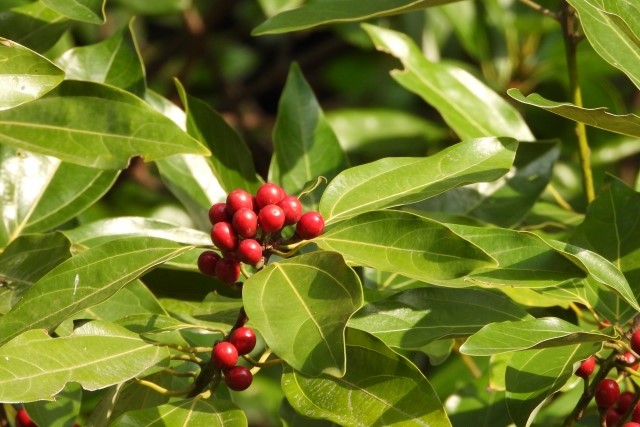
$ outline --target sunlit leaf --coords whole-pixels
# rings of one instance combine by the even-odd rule
[[[399,292],[389,297],[367,305],[354,314],[348,325],[353,328],[363,330],[377,337],[389,346],[407,349],[418,349],[435,340],[447,337],[465,336],[476,332],[482,325],[509,320],[515,321],[531,318],[526,312],[499,294],[483,290],[429,287]]]
[[[35,52],[14,42],[0,37],[0,110],[8,109],[39,98],[54,88],[64,80],[65,73],[48,60]]]
[[[512,165],[518,142],[509,138],[480,138],[459,143],[426,158],[386,158],[371,163],[350,168],[339,174],[327,187],[320,202],[320,210],[327,223],[335,222],[369,211],[408,204],[429,198],[455,187],[476,182],[483,182],[496,180],[506,173]]]
[[[4,11],[0,12],[0,35],[29,48],[42,52],[47,50],[53,46],[65,32],[71,23],[66,17],[47,7],[40,1],[30,3]]]
[[[105,22],[104,10],[105,0],[42,0],[42,3],[48,7],[69,18],[74,20],[87,22],[100,25]]]
[[[308,417],[327,419],[343,426],[370,426],[413,425],[435,427],[445,427],[451,425],[435,391],[424,376],[415,366],[374,338],[360,331],[348,330],[347,352],[348,368],[344,377],[338,378],[327,375],[311,377],[286,367],[282,380],[282,387],[287,398],[295,410]]]
[[[148,161],[183,153],[208,155],[209,150],[182,132],[179,127],[162,115],[156,112],[140,99],[129,93],[109,86],[88,82],[66,81],[43,97],[10,110],[0,111],[0,143],[34,151],[43,154],[57,157],[64,161],[100,169],[120,169],[126,167],[131,156],[142,156]]]
[[[61,390],[69,382],[79,382],[86,390],[95,390],[124,381],[141,373],[150,367],[168,359],[169,353],[167,348],[152,345],[120,327],[109,323],[91,322],[75,330],[73,335],[66,337],[50,338],[44,330],[34,330],[28,331],[0,347],[0,358],[4,361],[0,371],[0,399],[4,402],[18,402],[50,399]]]
[[[281,358],[297,370],[313,375],[324,373],[335,376],[343,376],[346,367],[344,336],[347,321],[362,303],[362,289],[358,276],[345,262],[340,254],[332,252],[314,252],[274,263],[249,278],[244,284],[242,296],[246,312],[252,323],[261,333],[269,347]]]
[[[477,356],[483,356],[537,348],[564,346],[579,343],[603,342],[612,338],[603,333],[587,331],[561,319],[552,317],[531,320],[509,321],[488,324],[466,340],[460,349],[461,353]]]
[[[60,264],[43,277],[27,291],[21,301],[8,313],[0,318],[0,343],[6,342],[25,331],[38,328],[52,329],[67,318],[77,312],[106,300],[128,283],[159,264],[194,248],[162,239],[145,237],[132,237],[112,241],[88,250]]]

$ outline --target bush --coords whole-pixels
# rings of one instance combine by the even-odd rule
[[[441,426],[619,425],[640,418],[639,350],[640,241],[638,160],[640,117],[628,113],[637,103],[640,80],[640,30],[637,5],[621,0],[516,1],[360,0],[193,2],[183,1],[11,0],[0,5],[0,317],[0,424],[51,426],[252,425]]]

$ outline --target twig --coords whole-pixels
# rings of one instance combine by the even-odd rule
[[[558,21],[560,21],[560,15],[557,13],[531,0],[519,0],[521,3],[530,8],[536,11],[541,13],[546,16],[548,16]]]

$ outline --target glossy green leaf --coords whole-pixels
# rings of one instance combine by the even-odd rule
[[[4,37],[29,48],[42,52],[47,50],[55,44],[65,32],[70,25],[70,21],[62,15],[47,7],[41,2],[32,2],[23,6],[16,7],[6,11],[0,12],[0,36]]]
[[[624,0],[567,0],[578,12],[581,25],[587,38],[598,54],[609,63],[622,71],[640,88],[640,24],[637,20],[640,10],[638,3]]]
[[[584,123],[590,126],[634,137],[640,137],[640,117],[634,114],[616,115],[609,112],[607,108],[583,108],[567,102],[556,102],[543,98],[540,94],[533,93],[525,97],[519,90],[511,88],[507,92],[510,96],[518,101],[544,109],[550,112],[575,121]]]
[[[106,193],[118,175],[120,171],[103,171],[63,162],[57,159],[6,146],[0,144],[0,194],[2,198],[0,209],[3,219],[0,223],[0,248],[22,234],[48,231],[78,215]]]
[[[443,140],[447,137],[447,130],[443,127],[437,125],[418,116],[410,114],[400,110],[379,108],[366,108],[360,109],[346,108],[332,111],[326,113],[326,119],[335,133],[342,147],[351,158],[377,158],[396,156],[419,156],[427,152],[429,146],[436,142]]]
[[[71,19],[100,25],[104,23],[106,19],[104,13],[104,8],[106,0],[41,0],[47,7]]]
[[[239,188],[254,193],[261,183],[256,174],[252,155],[247,145],[230,125],[226,123],[223,117],[203,101],[187,94],[182,85],[176,80],[177,87],[187,114],[186,127],[188,134],[200,141],[205,142],[213,154],[208,160],[208,163],[221,186],[227,193]]]
[[[503,227],[512,227],[520,223],[525,217],[549,183],[553,167],[560,153],[559,143],[534,142],[536,143],[520,143],[516,155],[513,167],[507,175],[490,184],[474,184],[449,191],[420,203],[417,207],[422,210],[437,212],[448,212],[471,217]]]
[[[80,411],[82,396],[82,389],[78,383],[68,383],[66,387],[59,393],[55,397],[55,401],[38,401],[27,403],[24,406],[32,420],[38,425],[50,427],[72,427]]]
[[[279,412],[280,421],[282,422],[283,427],[337,427],[338,425],[330,421],[321,419],[314,419],[306,417],[296,412],[286,399],[282,399],[282,401]]]
[[[117,237],[147,236],[160,238],[194,246],[204,246],[211,245],[211,239],[209,234],[198,230],[180,226],[156,219],[141,217],[123,217],[104,219],[82,225],[72,229],[62,231],[73,244],[81,244],[85,246],[95,246]]]
[[[337,222],[364,212],[413,203],[432,197],[452,188],[471,183],[496,180],[506,173],[512,165],[518,142],[508,138],[482,138],[463,142],[454,145],[426,158],[388,158],[347,169],[330,182],[323,195],[320,204],[320,210],[327,223]]]
[[[243,305],[241,298],[231,298],[215,293],[210,293],[194,310],[192,314],[195,318],[205,320],[210,322],[228,324],[233,325],[238,318],[238,314]]]
[[[307,183],[321,176],[331,181],[347,164],[347,158],[329,124],[311,88],[305,79],[299,67],[294,63],[291,68],[279,102],[278,113],[273,133],[274,151],[269,170],[269,180],[278,183],[290,194],[298,194],[304,189]],[[301,201],[315,210],[321,194],[317,189]]]
[[[610,289],[623,298],[624,301],[637,311],[640,311],[640,306],[624,275],[616,266],[600,255],[589,250],[566,243],[548,239],[544,240],[544,242],[561,254],[569,259],[582,269],[589,274],[589,276],[600,284]]]
[[[100,169],[120,169],[126,167],[131,156],[141,155],[148,161],[183,153],[207,155],[209,150],[182,132],[179,127],[132,94],[112,87],[89,82],[66,81],[43,97],[18,107],[0,112],[0,143],[22,148],[57,157],[68,162]]]
[[[83,80],[109,84],[126,90],[139,96],[143,96],[146,88],[144,66],[142,62],[131,24],[129,28],[121,29],[108,38],[92,45],[72,48],[57,59],[56,63],[65,70],[68,79]]]
[[[323,375],[316,377],[310,377],[287,367],[282,377],[282,387],[288,400],[295,410],[308,417],[328,419],[342,426],[386,426],[395,425],[441,427],[452,426],[434,390],[427,380],[415,366],[374,338],[360,331],[348,329],[347,356],[348,366],[345,376],[340,378]]]
[[[601,343],[582,343],[558,347],[523,351],[515,353],[508,364],[505,377],[507,393],[507,406],[512,419],[517,427],[524,427],[530,425],[538,407],[549,397],[565,385],[568,380],[573,376],[577,362],[581,361],[596,353],[601,347]]]
[[[132,237],[112,241],[85,251],[59,265],[42,278],[27,291],[21,301],[8,313],[0,318],[0,343],[4,343],[25,331],[37,328],[51,329],[73,314],[88,307],[98,304],[111,296],[125,285],[157,265],[192,249],[167,240],[147,237]]]
[[[583,223],[579,225],[569,239],[570,243],[597,253],[611,262],[617,269],[623,273],[632,290],[636,301],[640,296],[640,249],[638,245],[640,238],[640,224],[636,222],[637,217],[636,213],[640,210],[640,194],[629,187],[620,180],[610,177],[607,185],[599,195],[589,206]],[[629,311],[628,316],[636,314],[625,305],[625,311]],[[621,311],[617,316],[624,315]],[[607,230],[606,234],[603,230]]]
[[[280,12],[300,6],[303,2],[303,0],[257,0],[263,10],[266,16],[270,17]]]
[[[136,14],[143,15],[162,15],[175,14],[183,11],[189,8],[192,4],[192,0],[156,0],[152,1],[146,0],[115,0],[128,8]]]
[[[531,318],[526,312],[500,294],[484,290],[429,287],[410,290],[396,293],[389,297],[364,306],[349,321],[348,326],[365,331],[377,337],[389,346],[405,349],[419,349],[429,343],[440,338],[465,336],[476,332],[485,324],[510,320],[515,321]]]
[[[311,375],[327,374],[341,377],[345,371],[345,355],[344,332],[348,319],[362,305],[362,289],[358,276],[345,262],[340,254],[332,252],[314,252],[274,263],[252,276],[245,282],[242,295],[246,312],[252,323],[261,333],[269,347],[281,358],[296,369]]]
[[[378,269],[383,271],[392,272],[427,282],[451,279],[471,273],[474,269],[495,267],[495,261],[480,249],[457,235],[440,223],[407,212],[397,211],[376,211],[366,213],[340,223],[314,240],[321,248],[340,252],[349,262]]]
[[[366,24],[363,26],[378,49],[397,57],[406,69],[393,71],[392,76],[405,88],[417,94],[439,111],[445,121],[462,140],[491,136],[512,137],[519,140],[530,141],[535,139],[519,112],[499,95],[464,69],[439,62],[430,62],[419,47],[407,35],[387,29]]]
[[[391,210],[369,212],[340,223],[314,240],[321,248],[339,251],[352,263],[359,265],[397,274],[425,282],[446,284],[450,280],[468,275],[477,270],[496,268],[495,260],[481,249],[458,235],[439,222],[408,212]]]
[[[0,400],[4,402],[18,402],[50,399],[61,390],[69,382],[79,382],[86,390],[95,390],[130,379],[140,374],[150,367],[168,360],[169,353],[167,348],[150,344],[124,329],[112,324],[100,322],[91,322],[75,330],[73,335],[66,337],[50,338],[44,330],[29,330],[0,347],[0,358],[4,361],[0,373]]]
[[[458,0],[379,0],[375,2],[346,1],[342,0],[318,0],[304,5],[298,8],[285,11],[272,17],[257,27],[252,34],[257,35],[275,34],[301,30],[327,24],[358,21],[376,17],[392,15],[406,12],[417,9],[449,3]]]
[[[549,249],[548,245],[541,241],[533,234],[504,228],[471,226],[455,224],[445,225],[459,236],[479,248],[497,261],[497,266],[476,271],[466,277],[462,280],[471,285],[539,288],[559,285],[568,280],[585,277],[585,273],[571,261],[564,256]]]
[[[531,320],[509,321],[488,324],[466,340],[460,349],[462,353],[475,356],[486,356],[497,354],[530,349],[563,346],[580,343],[603,342],[612,338],[604,333],[587,331],[561,319],[552,317]]]
[[[9,281],[15,284],[32,285],[49,271],[65,260],[71,257],[71,243],[63,234],[59,233],[51,234],[34,234],[21,236],[15,240],[0,253],[0,280]]]
[[[73,322],[76,320],[92,320],[115,321],[130,316],[141,314],[146,314],[167,315],[167,313],[151,291],[139,280],[134,280],[101,303],[84,309],[72,315],[61,325],[56,330],[57,335],[66,335],[70,334],[73,328]]]
[[[197,398],[177,401],[156,407],[127,412],[113,422],[110,426],[117,427],[144,427],[185,426],[190,425],[197,426],[226,427],[246,427],[248,423],[245,414],[235,403],[214,397],[206,400]]]
[[[65,73],[48,60],[35,52],[14,42],[0,37],[0,110],[9,109],[36,99],[42,96],[54,88],[64,80]]]

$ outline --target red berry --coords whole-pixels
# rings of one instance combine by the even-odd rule
[[[226,372],[224,378],[227,385],[230,389],[237,391],[242,391],[246,389],[251,385],[253,376],[248,368],[244,366],[235,366]]]
[[[640,329],[633,333],[631,337],[630,344],[632,349],[635,353],[640,354]]]
[[[262,247],[260,243],[253,239],[245,239],[240,242],[238,246],[237,254],[239,259],[243,262],[250,265],[254,266],[263,258],[263,254]]]
[[[252,209],[242,208],[235,212],[232,222],[234,229],[237,233],[239,235],[245,238],[253,238],[256,234],[258,223],[257,215]]]
[[[226,203],[220,202],[222,203],[216,203],[212,205],[209,211],[209,219],[212,225],[218,222],[229,222],[230,218],[227,212],[226,207]]]
[[[217,247],[223,251],[230,251],[234,250],[237,244],[238,240],[236,233],[233,228],[232,224],[225,222],[219,222],[214,224],[211,230],[211,237],[212,241]]]
[[[15,422],[17,427],[37,427],[37,426],[31,419],[24,407],[22,407],[17,410]]]
[[[229,284],[233,284],[237,282],[240,276],[240,264],[235,258],[225,257],[218,261],[215,268],[215,274],[218,279],[224,283]]]
[[[286,192],[282,188],[276,184],[272,183],[264,183],[258,190],[256,194],[256,204],[260,209],[268,205],[276,204],[282,200],[286,196]]]
[[[229,342],[223,341],[216,344],[213,349],[211,358],[213,365],[219,369],[227,370],[235,366],[238,360],[238,352],[235,346]]]
[[[302,215],[296,225],[296,234],[300,237],[304,239],[312,239],[318,236],[323,233],[324,227],[324,220],[321,214],[315,211],[311,211]]]
[[[244,355],[249,353],[255,348],[256,342],[256,337],[255,333],[251,328],[245,327],[241,327],[234,330],[229,337],[229,341],[235,346],[237,350],[239,355]]]
[[[285,225],[291,225],[297,223],[302,215],[302,205],[298,198],[293,196],[287,196],[278,203],[277,204],[283,211],[285,215]]]
[[[241,189],[237,189],[230,192],[227,197],[226,201],[226,205],[227,213],[232,216],[235,212],[242,208],[253,209],[253,199],[251,195],[246,191]]]
[[[594,356],[590,356],[588,359],[584,360],[576,371],[575,374],[580,377],[586,379],[592,374],[595,368],[596,361]]]
[[[631,415],[632,421],[639,422],[640,422],[640,402],[638,403],[637,403],[632,413],[632,417]]]
[[[625,423],[622,427],[640,427],[640,423],[632,421],[630,422]]]
[[[616,410],[612,408],[609,408],[606,413],[605,415],[606,425],[609,426],[613,426],[617,425],[621,417],[621,414]]]
[[[264,233],[271,233],[279,231],[284,226],[285,218],[283,210],[276,205],[272,204],[266,206],[261,209],[258,215],[258,221],[261,228]]]
[[[628,391],[624,391],[626,392],[621,393],[619,398],[618,399],[616,407],[617,411],[622,414],[626,413],[626,412],[631,406],[634,400],[634,393]]]
[[[633,354],[629,352],[625,352],[622,357],[623,362],[632,369],[637,371],[640,364],[633,364],[635,363],[637,359],[636,358]]]
[[[608,408],[614,405],[618,399],[620,395],[620,390],[618,385],[616,381],[612,379],[604,379],[596,386],[595,395],[595,400],[597,405],[602,408]]]
[[[211,276],[215,276],[215,269],[217,262],[222,258],[216,252],[212,251],[203,251],[198,258],[197,263],[199,269],[204,275]]]

